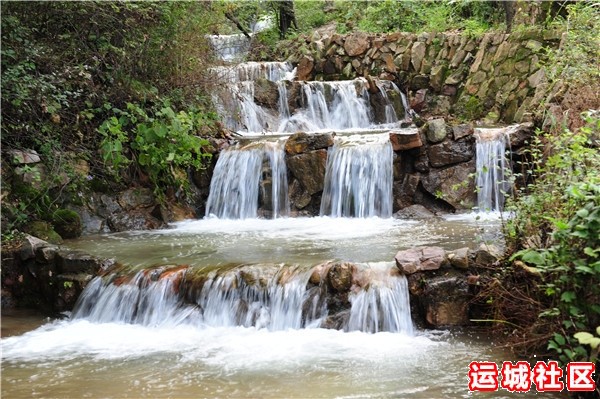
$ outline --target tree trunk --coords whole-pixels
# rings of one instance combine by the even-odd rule
[[[286,34],[288,30],[293,24],[294,29],[298,29],[295,14],[293,0],[281,0],[278,7],[279,13],[279,26],[280,38],[284,39]]]
[[[243,27],[237,18],[235,18],[235,16],[229,12],[225,12],[225,14],[226,18],[233,22],[237,27],[246,37],[250,39],[251,37],[247,30]]]

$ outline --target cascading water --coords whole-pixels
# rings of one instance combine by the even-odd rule
[[[362,331],[374,333],[384,331],[412,333],[413,327],[410,312],[409,293],[407,279],[403,276],[390,276],[390,270],[396,265],[388,262],[366,264],[368,268],[363,272],[369,275],[369,287],[352,294],[349,299],[352,305],[346,331]]]
[[[289,213],[289,204],[287,198],[287,173],[282,146],[278,143],[270,142],[257,142],[244,146],[238,145],[221,153],[215,167],[210,187],[210,191],[206,207],[206,217],[213,216],[226,219],[244,219],[257,217],[258,211],[259,194],[263,172],[263,162],[267,159],[270,172],[270,193],[262,193],[271,199],[273,218],[285,216]]]
[[[289,63],[277,62],[260,63],[256,62],[248,62],[233,66],[217,67],[210,69],[215,81],[226,82],[220,94],[213,95],[213,100],[227,127],[241,134],[248,135],[305,131],[363,129],[376,127],[371,106],[367,80],[363,78],[347,81],[325,82],[298,82],[301,106],[290,112],[288,87],[286,83],[295,78],[295,71]],[[259,104],[256,100],[255,84],[261,78],[277,84],[277,110]],[[405,97],[393,83],[377,82],[377,86],[382,94],[387,117],[384,123],[393,124],[399,122],[395,111],[386,91],[398,92],[402,99],[405,109],[408,109]]]
[[[326,168],[325,183],[321,205],[320,214],[336,217],[355,217],[366,218],[375,216],[385,218],[392,216],[393,151],[387,135],[380,135],[337,137],[334,146],[329,149]]]
[[[300,269],[278,265],[255,265],[211,272],[205,275],[197,275],[191,267],[166,267],[142,270],[133,274],[113,274],[103,277],[96,277],[82,294],[73,313],[73,318],[99,323],[115,322],[156,327],[187,325],[199,327],[233,327],[238,326],[264,328],[274,331],[321,327],[328,315],[326,285],[314,285],[309,282],[313,269]],[[358,273],[369,280],[368,288],[356,288],[349,298],[351,304],[350,315],[340,329],[348,331],[360,331],[373,333],[384,331],[412,334],[407,282],[406,277],[392,274],[393,263],[383,262],[379,264],[367,264]]]
[[[507,140],[507,134],[505,129],[476,129],[475,133],[476,141],[476,178],[478,210],[480,212],[502,211],[504,203],[505,196],[510,187],[506,173],[508,165],[506,154]]]

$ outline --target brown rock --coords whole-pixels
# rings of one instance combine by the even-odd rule
[[[297,67],[296,75],[298,80],[311,80],[314,66],[314,59],[309,56],[303,56],[300,60]]]
[[[466,325],[469,321],[468,313],[469,297],[466,281],[458,277],[437,277],[426,282],[422,300],[424,303],[425,313],[425,317],[428,324],[435,328]]]
[[[290,171],[302,185],[310,195],[314,194],[323,190],[326,167],[327,155],[327,150],[323,149],[313,151],[293,156],[287,159],[287,166]]]
[[[354,32],[346,37],[344,44],[344,48],[346,52],[349,56],[356,56],[364,53],[369,47],[369,38],[367,33],[363,32]]]
[[[339,263],[336,263],[332,265],[327,274],[328,281],[330,285],[334,290],[338,292],[342,292],[349,291],[352,285],[353,274],[355,267],[350,263],[343,262]]]
[[[301,131],[290,136],[285,143],[285,150],[287,154],[292,155],[298,154],[309,151],[327,148],[333,145],[333,135],[329,133],[317,134],[308,134]]]
[[[452,129],[454,140],[458,140],[462,138],[473,134],[474,130],[473,125],[469,124],[462,124],[454,126],[453,125]]]
[[[405,274],[412,274],[416,272],[432,270],[436,270],[447,263],[446,255],[444,249],[440,247],[417,247],[402,251],[400,251],[396,254],[395,259],[398,268]]]
[[[406,150],[416,148],[422,147],[423,145],[420,135],[417,129],[407,129],[403,130],[395,131],[390,131],[389,134],[390,139],[394,151]]]

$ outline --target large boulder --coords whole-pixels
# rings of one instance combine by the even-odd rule
[[[287,159],[287,166],[290,171],[310,195],[314,194],[323,190],[324,185],[327,157],[327,150],[322,149],[293,156]]]
[[[472,159],[474,155],[473,143],[470,141],[461,140],[463,141],[446,141],[439,144],[431,145],[428,150],[428,156],[431,166],[436,167],[441,167],[468,161]]]
[[[402,273],[407,275],[423,271],[431,271],[436,270],[448,263],[448,260],[444,249],[440,247],[417,247],[397,252],[395,258],[396,264]]]
[[[429,193],[444,201],[456,209],[471,209],[475,204],[476,199],[475,184],[473,176],[476,170],[475,165],[475,161],[472,160],[466,163],[463,163],[443,169],[431,169],[428,175],[422,177],[421,181],[424,189]]]
[[[464,278],[453,276],[441,276],[429,279],[425,282],[425,286],[423,290],[421,301],[425,315],[426,322],[433,328],[461,326],[469,323],[469,301],[468,286]]]

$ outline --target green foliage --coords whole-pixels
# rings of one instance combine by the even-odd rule
[[[565,32],[564,41],[558,49],[548,50],[547,69],[550,81],[561,79],[576,83],[585,84],[592,80],[600,80],[600,54],[598,50],[600,46],[600,36],[597,31],[600,24],[600,4],[596,2],[582,2],[566,5],[567,15],[558,17],[551,22],[550,27]]]
[[[155,189],[155,195],[164,200],[165,189],[174,186],[179,189],[188,189],[186,169],[191,167],[197,169],[203,168],[203,162],[212,156],[203,149],[210,144],[208,140],[201,138],[196,134],[208,125],[212,126],[216,120],[216,115],[193,110],[175,112],[169,103],[165,103],[159,108],[148,111],[136,104],[128,103],[126,110],[113,109],[115,115],[106,120],[99,128],[99,132],[103,138],[101,148],[104,161],[109,169],[119,178],[123,167],[133,162],[136,167],[149,178]]]
[[[595,335],[588,332],[580,332],[576,333],[573,337],[578,340],[580,345],[589,345],[591,350],[589,360],[593,362],[599,361],[600,353],[600,326],[598,326],[595,331]]]
[[[468,0],[440,1],[411,1],[383,0],[370,2],[350,1],[336,1],[335,5],[338,15],[336,19],[345,21],[345,25],[339,26],[338,30],[342,33],[355,28],[370,32],[385,32],[398,31],[417,32],[444,31],[454,29],[464,30],[469,34],[478,35],[502,22],[502,12],[500,7],[492,2],[484,2]]]
[[[32,149],[39,153],[43,163],[29,171],[22,167],[20,173],[39,171],[39,178],[32,184],[22,184],[16,179],[16,186],[2,202],[2,212],[6,217],[8,229],[23,227],[30,220],[52,220],[53,212],[67,203],[74,204],[82,201],[82,191],[101,181],[105,190],[112,185],[101,158],[96,156],[100,150],[117,169],[126,167],[131,161],[132,149],[122,146],[130,141],[128,128],[120,126],[118,109],[125,109],[127,103],[137,104],[152,116],[162,104],[171,103],[173,109],[193,109],[189,114],[211,115],[206,93],[214,83],[208,80],[205,70],[209,67],[208,44],[205,38],[224,18],[220,9],[210,2],[124,2],[108,1],[64,2],[8,2],[2,4],[1,55],[2,122],[1,127],[2,149]],[[88,176],[80,176],[64,156],[68,151],[90,162]],[[98,133],[100,125],[110,119],[103,127],[114,140],[100,148],[103,136]],[[194,133],[210,136],[212,124],[206,123],[205,128]],[[173,160],[167,161],[168,151],[163,162],[173,165],[179,162],[177,153]],[[141,143],[148,146],[151,154],[152,143]],[[184,149],[189,145],[185,143],[177,147]]]
[[[600,156],[592,144],[591,137],[600,133],[600,118],[588,116],[586,126],[576,133],[566,131],[558,137],[549,138],[545,149],[533,147],[531,154],[537,181],[527,188],[528,192],[517,198],[509,209],[515,214],[507,224],[507,237],[512,248],[524,248],[513,255],[511,260],[518,259],[535,266],[542,273],[543,283],[540,287],[546,297],[547,308],[539,315],[559,329],[548,343],[548,348],[557,352],[561,361],[566,362],[584,358],[587,354],[585,348],[572,338],[574,332],[589,330],[600,323]]]

